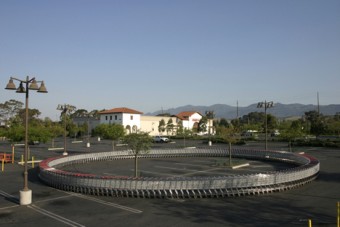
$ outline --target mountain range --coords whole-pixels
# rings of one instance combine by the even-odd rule
[[[257,108],[257,103],[246,107],[242,107],[232,106],[224,104],[216,104],[208,106],[198,106],[190,105],[182,106],[165,110],[161,110],[151,113],[147,113],[144,115],[152,115],[165,114],[165,113],[173,115],[177,114],[183,111],[195,111],[199,112],[203,115],[205,115],[206,111],[213,111],[215,118],[219,118],[232,119],[246,115],[251,112],[263,112],[266,110],[263,108]],[[317,111],[319,110],[321,114],[326,115],[335,115],[336,113],[340,113],[340,104],[320,105],[319,106],[310,104],[309,105],[301,104],[289,104],[275,103],[273,107],[267,109],[267,113],[273,115],[278,118],[300,117],[304,115],[307,111]]]

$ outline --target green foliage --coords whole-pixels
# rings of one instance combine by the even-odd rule
[[[220,120],[214,122],[214,125],[217,126],[225,127],[229,127],[229,123],[225,118],[221,118]]]
[[[172,118],[170,118],[167,123],[166,128],[167,134],[171,133],[172,134],[174,130],[174,127],[176,126],[174,126]]]
[[[183,128],[184,130],[183,126],[183,122],[180,120],[179,122],[178,120],[177,127],[177,136],[183,133]]]
[[[262,124],[264,122],[265,118],[265,113],[261,112],[251,112],[246,115],[242,116],[240,120],[242,124],[256,124],[260,123]]]
[[[132,133],[127,135],[123,138],[123,142],[126,143],[131,150],[133,154],[134,155],[138,155],[141,153],[147,153],[150,149],[152,143],[152,139],[149,135],[148,133],[140,132],[136,133]]]
[[[0,103],[0,119],[7,122],[11,120],[10,119],[18,114],[21,109],[22,109],[24,105],[22,102],[12,99],[3,103]]]
[[[52,139],[52,135],[49,129],[42,125],[38,126],[32,127],[29,127],[29,141],[38,141],[44,143],[46,143],[51,137]]]
[[[74,113],[70,114],[71,118],[78,117],[87,117],[88,115],[88,111],[84,109],[77,109]]]
[[[310,133],[317,136],[320,135],[325,134],[327,130],[327,126],[326,124],[325,117],[321,114],[320,114],[316,111],[307,111],[309,112],[305,112],[305,116],[306,120],[310,123]]]
[[[327,140],[313,139],[309,140],[299,139],[292,142],[292,145],[297,146],[302,146],[319,147],[327,147],[340,148],[340,141],[333,141]]]
[[[223,127],[217,127],[216,129],[216,133],[217,137],[221,138],[224,142],[231,143],[235,143],[240,140],[239,132],[236,128],[230,127],[225,127],[221,126]]]
[[[35,141],[43,142],[44,143],[48,141],[52,136],[50,130],[50,128],[45,126],[46,125],[34,125],[30,126],[29,124],[28,133],[28,142]],[[14,142],[18,142],[26,140],[25,139],[25,127],[22,125],[14,125],[9,128],[5,134],[7,138]]]
[[[135,177],[139,176],[138,175],[138,155],[142,153],[146,153],[149,152],[152,142],[152,138],[147,134],[149,133],[140,132],[138,133],[133,133],[129,134],[124,137],[123,142],[127,144],[132,153],[135,157]]]
[[[24,140],[25,138],[25,127],[22,125],[13,125],[9,128],[8,129],[6,135],[7,138],[14,142],[19,142]]]
[[[194,135],[193,131],[186,128],[181,127],[181,128],[182,129],[177,131],[177,136],[175,137],[180,138],[188,138],[193,136]]]
[[[283,123],[280,125],[280,138],[285,139],[283,140],[291,141],[302,137],[306,134],[303,131],[303,126],[301,121],[297,120],[294,121]]]
[[[94,133],[95,135],[103,137],[104,139],[117,140],[123,137],[125,133],[124,128],[122,125],[114,124],[100,124],[94,129]]]
[[[160,132],[164,132],[165,130],[165,123],[164,119],[161,119],[159,123],[158,130]]]
[[[244,130],[252,130],[265,131],[265,127],[266,121],[265,117],[266,117],[265,113],[261,112],[252,112],[248,114],[243,116],[239,119],[239,127],[243,129]],[[272,130],[277,128],[278,126],[278,121],[276,117],[270,114],[267,114],[267,130]]]
[[[207,116],[203,116],[199,122],[198,125],[198,132],[206,132],[207,130],[208,117]]]

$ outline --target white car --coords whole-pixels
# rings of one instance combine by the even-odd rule
[[[166,137],[159,136],[155,136],[153,139],[154,142],[159,143],[165,143],[169,142],[169,139]]]

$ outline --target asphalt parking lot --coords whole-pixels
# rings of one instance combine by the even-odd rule
[[[293,190],[260,196],[239,197],[235,198],[200,199],[154,199],[120,198],[91,196],[61,191],[44,185],[37,177],[37,167],[29,168],[29,187],[33,193],[33,204],[26,206],[18,205],[19,190],[23,188],[23,167],[17,164],[6,164],[4,172],[0,172],[0,226],[150,226],[308,226],[308,219],[312,220],[313,226],[336,226],[337,216],[337,203],[340,199],[340,150],[327,148],[295,148],[296,152],[303,151],[312,155],[319,159],[321,163],[321,169],[319,177],[311,183]],[[92,141],[90,149],[86,147],[84,143],[74,143],[70,141],[67,147],[70,155],[87,152],[108,151],[113,149],[110,141]],[[30,153],[34,155],[36,160],[61,155],[63,150],[48,150],[48,145],[42,144],[35,146],[31,146]],[[286,144],[270,143],[268,149],[287,150]],[[185,142],[177,140],[175,144],[154,144],[156,148],[177,146]],[[0,141],[0,152],[6,151],[11,152],[11,145]],[[15,148],[15,160],[19,161],[24,149],[19,146]],[[263,149],[263,143],[249,143],[243,147]],[[199,142],[193,141],[185,141],[187,146],[208,146]],[[164,163],[150,164],[140,163],[149,166],[168,166]],[[117,147],[114,149],[124,149],[124,147]],[[124,174],[128,174],[130,170],[128,169]],[[187,163],[181,159],[180,163]],[[63,145],[57,143],[57,147]],[[214,144],[211,146],[222,146]]]

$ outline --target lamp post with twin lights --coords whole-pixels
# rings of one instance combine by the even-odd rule
[[[37,81],[34,77],[30,79],[28,75],[25,80],[21,80],[13,77],[10,77],[10,79],[5,89],[12,90],[16,90],[17,93],[24,93],[26,94],[25,105],[25,139],[24,162],[24,187],[20,192],[20,205],[28,205],[32,203],[32,192],[28,187],[28,112],[29,94],[29,90],[35,90],[38,92],[43,93],[47,93],[47,90],[43,81]],[[20,84],[18,88],[17,89],[15,83],[14,85],[14,80],[20,82]],[[38,83],[40,83],[40,87],[39,88]]]
[[[267,143],[268,139],[267,132],[267,109],[273,107],[274,105],[273,101],[268,102],[266,101],[262,102],[259,102],[257,106],[257,108],[264,108],[265,110],[265,150],[267,150]]]

